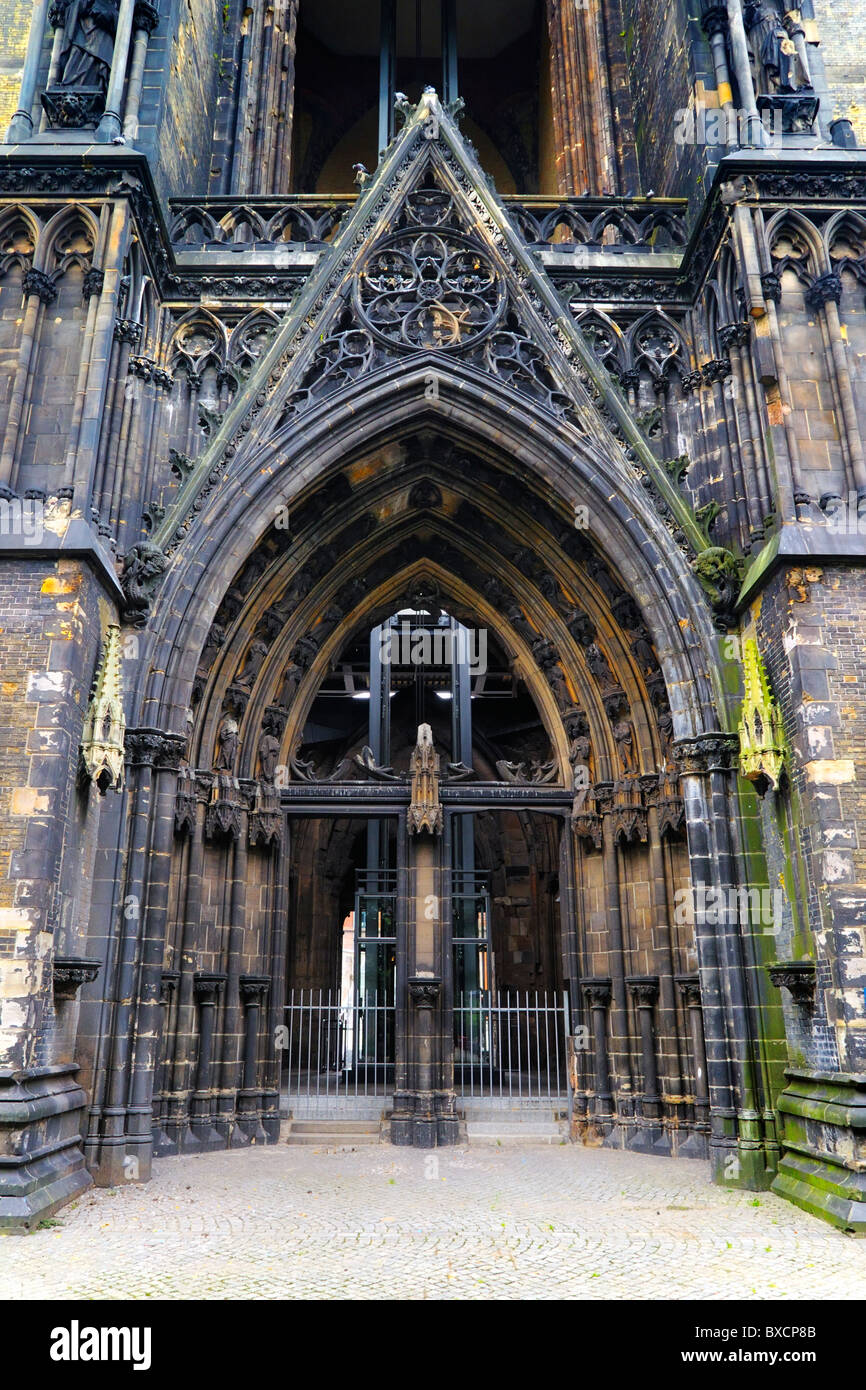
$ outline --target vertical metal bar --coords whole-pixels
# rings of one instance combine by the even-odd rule
[[[458,94],[457,6],[457,0],[441,0],[443,76],[442,81],[443,104],[447,105],[455,100]]]
[[[570,1001],[567,989],[563,994],[563,1019],[565,1039],[565,1066],[568,1101],[569,1136],[571,1133],[571,1124],[573,1112],[573,1094],[570,1049],[571,1045]]]
[[[508,1035],[508,1092],[509,1102],[513,1097],[513,1072],[512,1049],[512,1036],[510,1010],[506,1015]],[[500,1034],[500,1053],[502,1047]]]
[[[558,1022],[555,1009],[548,1008],[548,991],[544,991],[543,1011],[545,1024],[545,1032],[548,1078],[548,1097],[552,1098],[554,1094],[551,1083],[554,1073],[558,1071],[558,1037],[557,1028]],[[553,1050],[553,1056],[551,1060],[551,1030],[553,1030],[554,1045]]]
[[[322,1019],[322,990],[320,986],[317,1014],[316,1043],[316,1097],[319,1098],[320,1090],[321,1060],[321,1041]]]
[[[394,110],[396,39],[396,0],[381,0],[379,111],[379,153],[384,152],[394,132]]]
[[[374,1003],[373,1007],[374,1019],[374,1041],[373,1094],[375,1094],[375,1088],[378,1076],[378,1042],[379,1038],[378,1029],[378,987],[374,992]],[[365,1090],[365,1096],[369,1091]]]
[[[517,1078],[518,1098],[522,1098],[523,1077],[521,1035],[521,1026],[519,1004],[519,991],[515,991],[515,995],[516,1005],[514,1009],[516,1028],[517,1050]]]
[[[530,993],[527,989],[525,994],[526,1049],[527,1057],[527,1068],[528,1098],[532,1100],[533,1092],[533,1088],[531,1037],[530,1004],[529,999]]]
[[[298,1018],[298,1061],[296,1077],[296,1088],[298,1100],[300,1100],[301,1094],[301,1060],[303,1055],[304,1039],[303,993],[303,987],[299,990],[301,1003]]]
[[[288,1067],[286,1080],[287,1100],[287,1105],[290,1099],[292,1083],[292,1056],[294,1033],[294,1019],[295,1015],[294,1004],[294,999],[295,991],[293,987],[289,993],[289,997],[290,1001],[288,1010],[289,1014],[289,1026]]]

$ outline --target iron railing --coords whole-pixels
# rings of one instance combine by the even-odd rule
[[[459,995],[454,1010],[455,1086],[459,1094],[470,1097],[494,1096],[504,1101],[556,1099],[570,1095],[570,1075],[568,1066],[569,1008],[568,995],[534,991],[475,991]]]
[[[395,1006],[376,994],[346,1004],[336,991],[317,989],[291,989],[285,1011],[286,1021],[280,1040],[283,1045],[284,1086],[290,1104],[293,1098],[319,1100],[381,1096],[389,1093],[393,1080],[395,1021]]]

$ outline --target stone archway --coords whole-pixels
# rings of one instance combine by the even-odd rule
[[[469,430],[466,383],[444,430],[434,414],[412,415],[413,382],[406,372],[371,401],[359,390],[300,442],[280,474],[260,456],[220,507],[206,509],[200,533],[172,558],[142,642],[143,686],[137,728],[176,730],[182,781],[171,765],[144,768],[132,796],[159,850],[147,876],[130,856],[126,872],[142,872],[150,988],[137,1007],[139,1040],[143,1010],[165,1011],[167,1043],[137,1044],[142,1075],[159,1063],[164,1084],[158,1132],[184,1145],[189,1135],[202,1014],[217,1021],[218,1052],[208,1075],[211,1142],[245,1143],[240,1098],[249,980],[268,981],[267,1030],[277,1027],[283,986],[277,965],[287,895],[284,808],[270,786],[265,763],[291,768],[311,704],[331,662],[353,632],[392,611],[415,579],[434,579],[456,615],[490,624],[541,711],[570,825],[559,881],[573,903],[583,951],[578,997],[595,1027],[595,1051],[581,1081],[579,1132],[617,1144],[660,1141],[663,1148],[707,1149],[707,1113],[735,1109],[748,1081],[750,1038],[731,1048],[731,1020],[745,991],[737,942],[672,930],[672,907],[689,880],[737,882],[729,821],[710,812],[712,792],[727,783],[734,745],[712,693],[719,686],[704,600],[685,559],[636,488],[610,492],[562,433],[537,420],[529,437],[487,397]],[[255,1130],[277,1132],[278,1078],[258,1043]],[[698,986],[694,944],[700,953],[702,1024],[710,1045],[708,1097],[686,1002]],[[712,1138],[718,1165],[737,1138],[719,1120]],[[588,791],[574,802],[573,772],[576,765],[590,768]],[[573,525],[580,497],[590,497],[588,530]],[[167,1006],[157,1004],[160,982],[169,979],[182,961]],[[606,924],[601,950],[587,949],[600,914]],[[268,919],[248,933],[249,901]],[[363,445],[351,420],[369,411]],[[110,1153],[96,1138],[92,1153]]]

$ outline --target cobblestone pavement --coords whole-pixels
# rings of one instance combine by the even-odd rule
[[[707,1164],[572,1147],[469,1148],[429,1154],[376,1146],[340,1151],[280,1147],[161,1160],[150,1184],[92,1191],[58,1215],[58,1226],[0,1240],[0,1296],[13,1299],[270,1298],[437,1299],[683,1298],[850,1299],[866,1297],[866,1246],[771,1195],[722,1190],[709,1185]]]

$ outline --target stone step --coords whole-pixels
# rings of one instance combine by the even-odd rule
[[[470,1136],[475,1135],[508,1133],[532,1135],[560,1135],[560,1126],[551,1121],[539,1121],[516,1124],[508,1122],[504,1123],[496,1119],[481,1121],[471,1120],[467,1121],[467,1130]]]
[[[356,1134],[379,1132],[379,1119],[344,1119],[337,1116],[332,1119],[293,1119],[291,1123],[291,1133],[315,1133],[336,1132]]]
[[[513,1128],[507,1128],[495,1133],[486,1132],[478,1135],[469,1126],[467,1135],[469,1144],[501,1147],[542,1145],[547,1146],[568,1144],[567,1136],[563,1133],[541,1133],[527,1132]]]
[[[352,1148],[365,1145],[379,1144],[380,1140],[378,1132],[353,1134],[327,1132],[329,1133],[312,1133],[308,1132],[297,1134],[291,1132],[285,1142],[289,1146],[311,1146],[333,1148]]]

